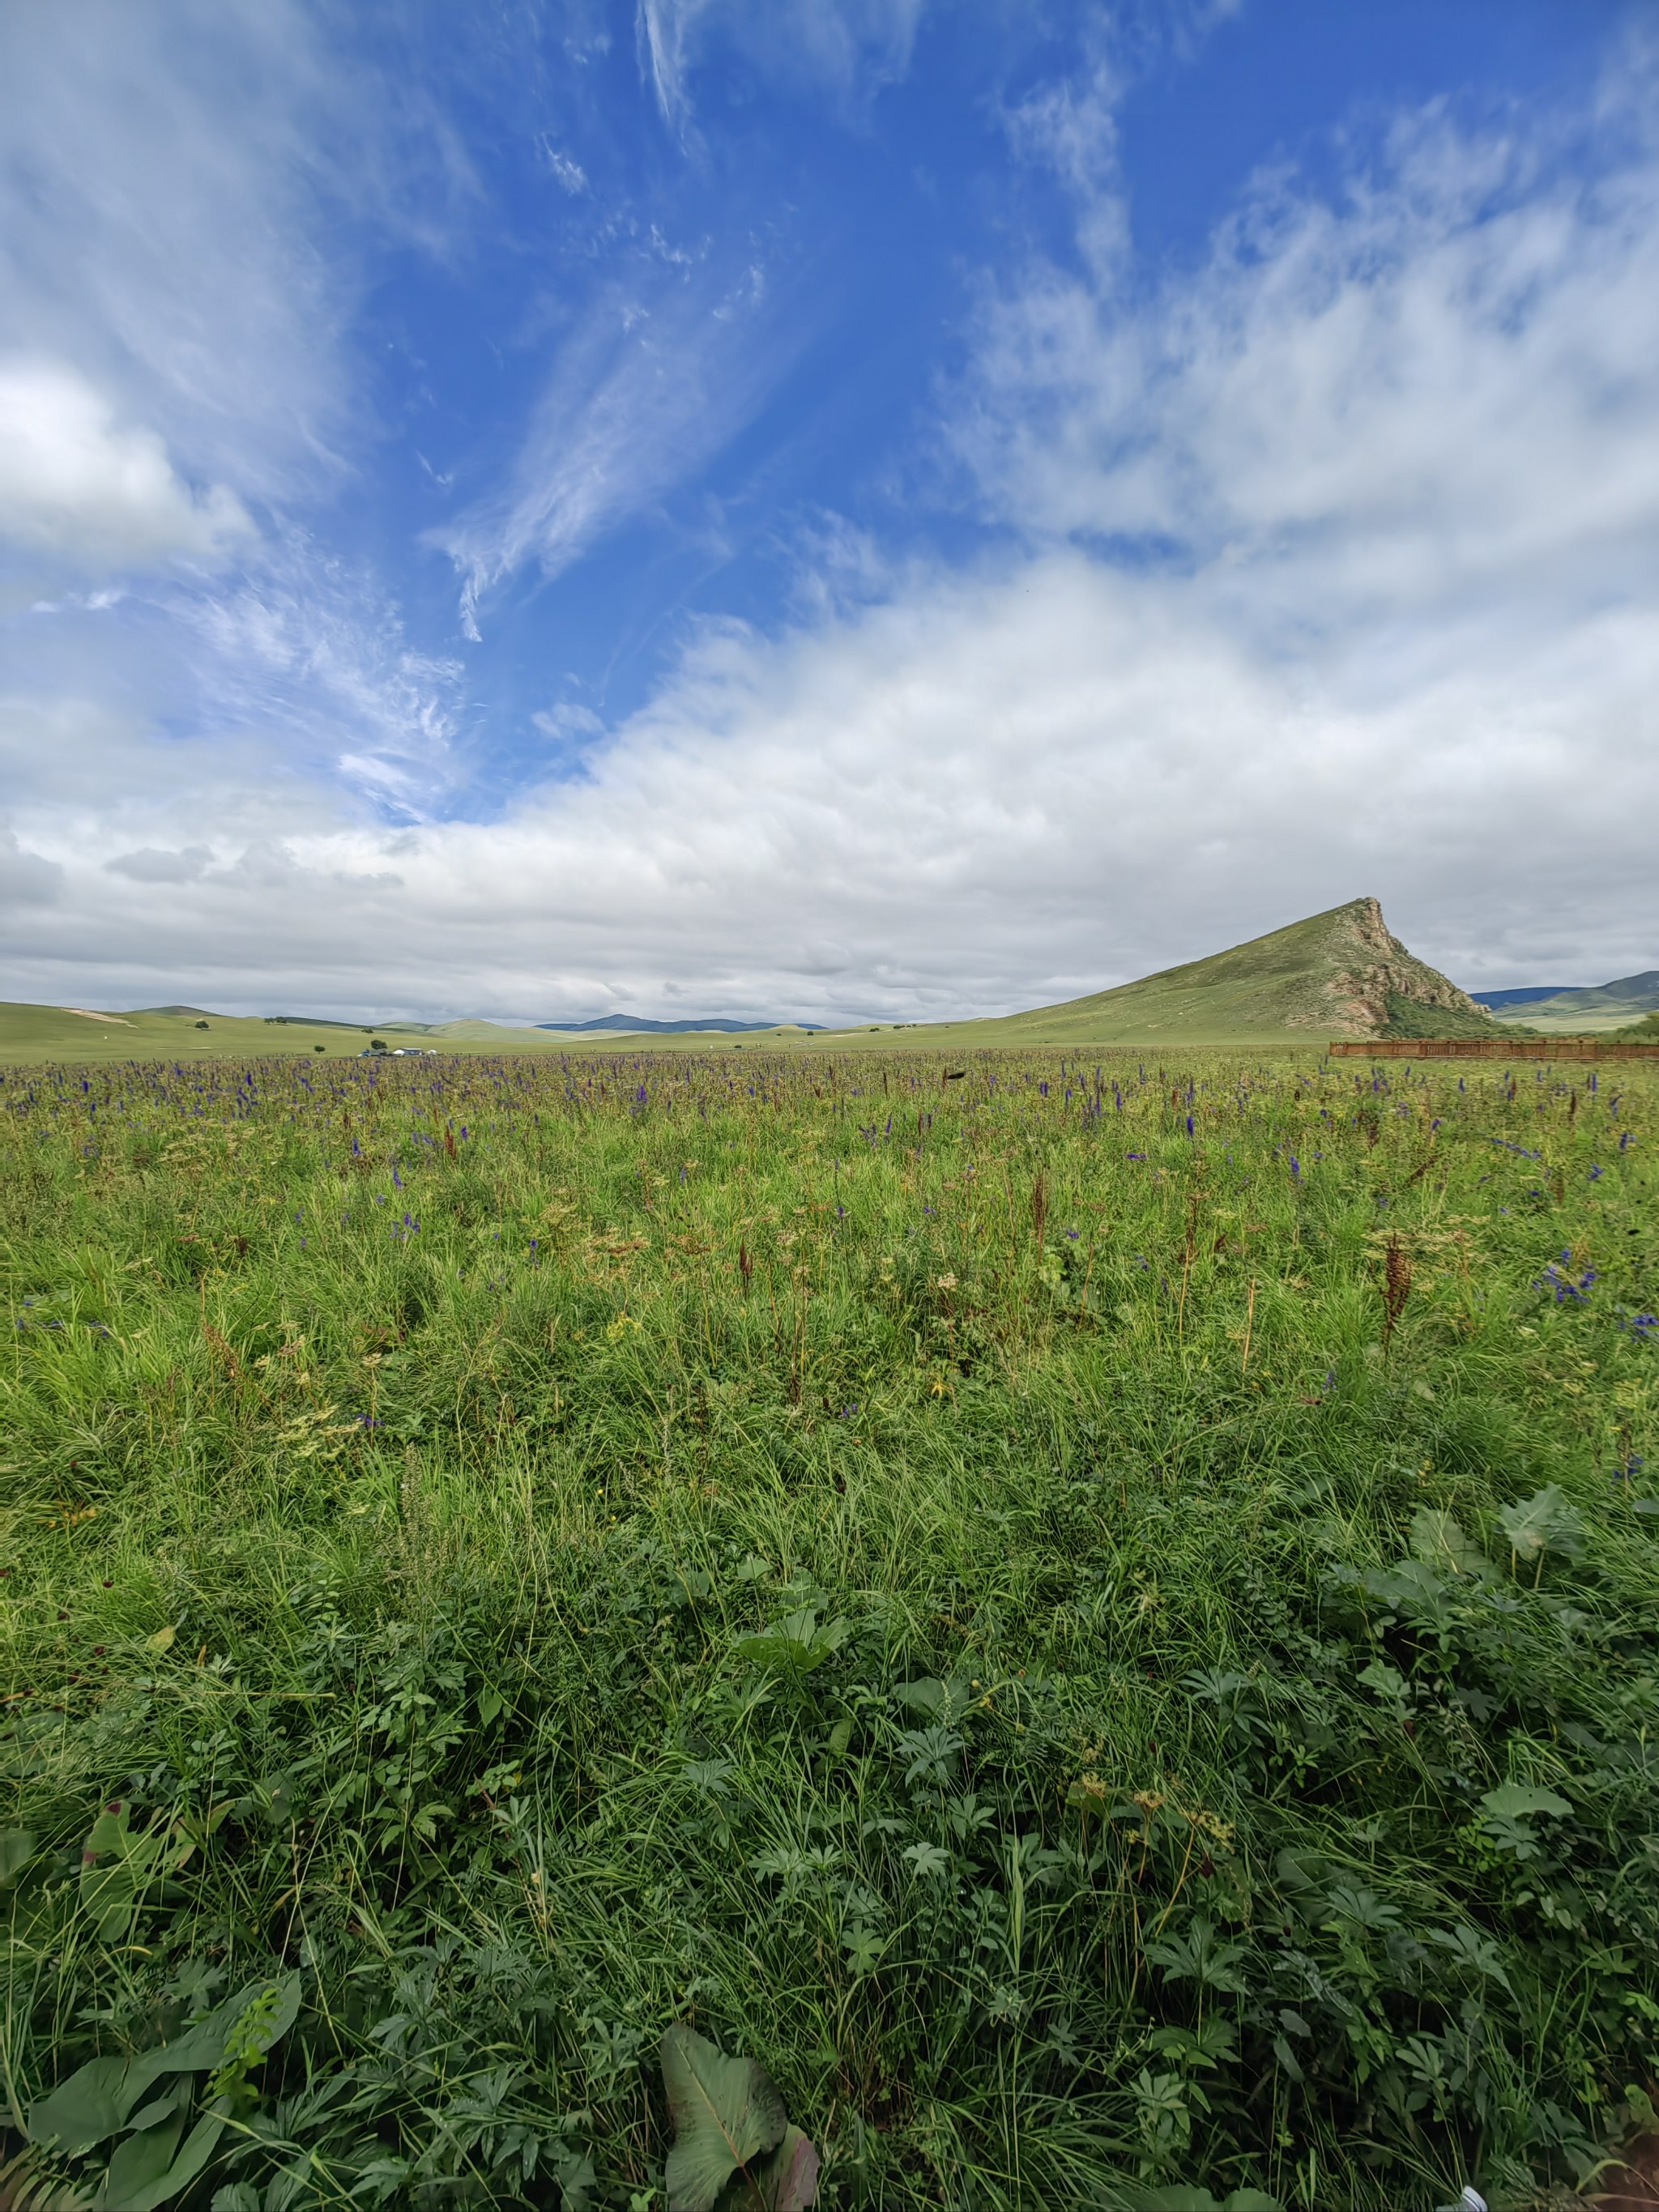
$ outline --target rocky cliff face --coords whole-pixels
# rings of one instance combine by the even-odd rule
[[[1482,1014],[1471,998],[1440,973],[1418,959],[1389,931],[1378,900],[1364,897],[1332,914],[1330,954],[1333,965],[1318,994],[1322,1004],[1297,1018],[1297,1026],[1328,1027],[1338,1034],[1360,1038],[1379,1036],[1389,1027],[1390,996],[1480,1020]]]

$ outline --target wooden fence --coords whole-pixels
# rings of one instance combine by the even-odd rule
[[[1489,1039],[1486,1038],[1352,1040],[1334,1041],[1328,1048],[1330,1056],[1401,1060],[1456,1059],[1521,1060],[1659,1060],[1659,1043],[1606,1042],[1593,1036],[1549,1038]]]

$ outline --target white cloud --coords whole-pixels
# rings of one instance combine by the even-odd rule
[[[683,125],[690,108],[690,79],[708,43],[721,36],[774,79],[826,92],[843,100],[903,77],[927,0],[638,0],[637,35],[641,68],[667,124]]]
[[[605,726],[600,717],[592,710],[578,703],[565,702],[532,714],[532,724],[547,736],[559,741],[591,738],[603,734]]]
[[[198,646],[198,678],[210,716],[263,733],[264,742],[281,749],[293,774],[340,777],[347,786],[418,815],[450,784],[457,766],[453,753],[461,666],[451,658],[424,653],[410,644],[400,614],[370,574],[330,557],[302,532],[290,532],[268,547],[263,562],[228,589],[174,611],[193,629]]]
[[[10,922],[14,992],[111,1005],[202,995],[250,1005],[575,1015],[617,1001],[650,1012],[678,989],[732,1011],[823,1017],[996,1010],[1083,992],[1370,891],[1408,943],[1469,983],[1605,976],[1654,964],[1651,826],[1659,807],[1659,154],[1643,138],[1644,83],[1635,62],[1593,118],[1409,121],[1325,195],[1287,178],[1264,187],[1200,267],[1139,292],[1115,258],[1025,271],[987,312],[974,376],[952,402],[951,433],[1003,548],[975,569],[902,568],[832,530],[795,632],[711,627],[647,708],[587,752],[581,780],[531,793],[500,821],[416,820],[394,833],[311,775],[274,776],[253,710],[263,685],[303,665],[304,621],[265,594],[240,610],[232,640],[261,670],[223,744],[146,748],[112,710],[24,704],[14,712],[15,834],[61,878],[64,896]],[[615,335],[576,348],[505,501],[454,548],[485,582],[521,560],[557,563],[665,480],[677,442],[701,434]],[[365,664],[398,739],[367,754],[417,761],[428,709],[442,723],[445,684],[427,668],[398,708],[395,634]],[[157,897],[106,860],[208,839],[226,860]],[[1077,172],[1083,221],[1115,189],[1109,173]]]
[[[1071,552],[966,582],[945,583],[770,648],[735,631],[708,639],[669,695],[590,764],[588,775],[495,823],[433,823],[402,833],[304,829],[175,891],[161,914],[83,893],[17,951],[17,970],[44,997],[54,975],[94,975],[110,1004],[154,997],[164,981],[272,1006],[299,987],[319,1004],[574,1014],[616,1000],[651,1012],[666,979],[733,1012],[892,1016],[1006,1007],[1083,991],[1374,889],[1409,942],[1478,981],[1477,956],[1514,973],[1548,958],[1592,976],[1645,964],[1649,905],[1617,890],[1645,884],[1659,775],[1652,746],[1629,759],[1627,716],[1646,714],[1659,675],[1655,627],[1627,611],[1494,667],[1449,673],[1382,706],[1260,655],[1152,579],[1127,579]],[[43,849],[72,869],[85,848],[63,833]],[[143,969],[112,963],[111,945],[142,943]],[[1584,670],[1597,665],[1618,675],[1587,696]],[[1549,852],[1547,899],[1528,857]]]
[[[16,357],[0,358],[0,538],[83,573],[107,573],[182,558],[212,562],[252,532],[241,502],[222,484],[194,494],[178,477],[161,438],[146,428],[118,424],[111,404],[78,373],[64,363]]]
[[[212,862],[213,854],[209,847],[191,846],[178,851],[146,847],[116,855],[104,862],[105,869],[142,883],[184,883],[198,879]]]
[[[1119,287],[1041,271],[995,307],[959,442],[995,512],[1032,531],[1086,539],[1147,539],[1189,563],[1225,563],[1246,591],[1294,622],[1442,613],[1450,599],[1527,594],[1582,603],[1654,578],[1652,525],[1659,503],[1659,167],[1652,151],[1586,175],[1583,117],[1554,133],[1509,126],[1466,136],[1433,110],[1401,124],[1330,202],[1281,177],[1261,186],[1192,276],[1171,282],[1143,313]]]
[[[490,588],[532,559],[555,577],[602,534],[662,497],[706,463],[750,418],[786,356],[774,329],[758,321],[763,285],[755,268],[723,275],[699,266],[659,282],[648,298],[632,289],[610,291],[565,339],[501,495],[479,504],[453,527],[434,535],[464,575],[463,620],[475,637],[478,603]]]
[[[24,848],[12,830],[0,829],[0,908],[49,907],[61,896],[64,872],[58,865]]]
[[[243,495],[280,496],[298,471],[313,471],[342,421],[345,393],[338,344],[345,303],[338,277],[311,242],[330,113],[340,93],[321,59],[309,12],[287,0],[88,0],[71,9],[41,5],[0,10],[0,289],[9,344],[46,359],[68,362],[118,406],[121,418],[154,429],[191,477],[228,483]]]
[[[223,484],[241,499],[276,504],[337,489],[350,471],[351,441],[366,429],[352,332],[369,238],[442,253],[477,200],[476,181],[416,75],[394,86],[354,60],[349,27],[305,0],[46,0],[0,9],[0,349],[71,365],[115,410],[118,421],[155,432],[179,473],[195,484]]]
[[[575,159],[556,146],[547,134],[543,134],[538,143],[548,167],[562,190],[574,198],[584,195],[589,190],[589,181],[583,167]]]

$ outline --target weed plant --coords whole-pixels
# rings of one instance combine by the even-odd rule
[[[1648,1073],[1127,1055],[295,1063],[16,1070],[0,1085],[0,1255],[9,1310],[0,1551],[6,1984],[0,2083],[27,2202],[123,2203],[111,2155],[161,2173],[161,2200],[239,2212],[389,2204],[661,2208],[667,2132],[654,2053],[672,2022],[762,2062],[824,2156],[820,2202],[852,2207],[1432,2207],[1474,2182],[1498,2206],[1587,2172],[1659,2071],[1659,1347],[1655,1089]],[[92,2144],[42,2101],[96,2057],[127,2101]]]

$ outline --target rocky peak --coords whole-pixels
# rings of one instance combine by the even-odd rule
[[[1331,913],[1333,965],[1322,995],[1324,1004],[1310,1026],[1323,1021],[1346,1036],[1362,1037],[1381,1035],[1390,1024],[1390,998],[1480,1019],[1480,1011],[1471,999],[1444,975],[1415,957],[1389,929],[1377,899],[1365,896]]]

